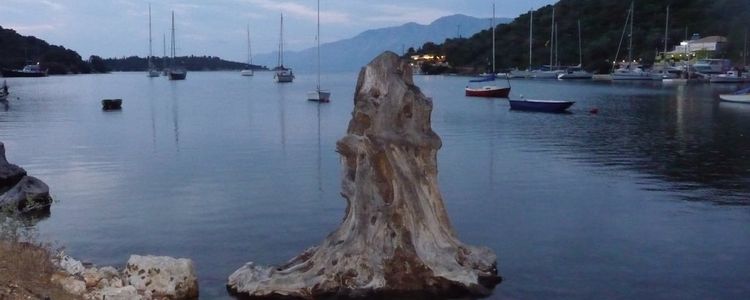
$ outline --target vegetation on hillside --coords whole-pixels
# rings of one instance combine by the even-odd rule
[[[224,60],[218,57],[210,56],[182,56],[176,58],[177,64],[186,68],[190,71],[236,70],[240,70],[247,67],[246,63],[233,62]],[[148,63],[147,58],[133,56],[124,58],[112,58],[104,59],[104,65],[109,69],[115,71],[143,71],[147,70]],[[169,66],[170,62],[170,58],[154,57],[153,62],[158,69]],[[255,70],[267,70],[266,66],[254,65],[250,67]]]
[[[666,13],[666,8],[670,4],[670,26],[668,44],[669,51],[688,35],[698,33],[703,37],[715,35],[727,37],[729,41],[724,50],[714,54],[718,58],[728,58],[738,63],[743,63],[742,55],[746,31],[750,26],[750,0],[636,0],[635,7],[633,41],[633,58],[647,65],[653,63],[657,53],[663,51]],[[586,69],[602,72],[609,72],[623,32],[630,1],[592,0],[562,0],[555,4],[555,20],[558,25],[559,59],[561,65],[577,65],[579,60],[577,20],[581,21],[583,41],[583,64]],[[468,68],[477,71],[484,71],[490,61],[491,51],[491,30],[487,29],[469,38],[448,39],[442,44],[436,45],[429,42],[415,52],[420,54],[429,53],[446,55],[451,66]],[[513,22],[496,26],[496,64],[498,69],[515,67],[525,70],[529,64],[528,50],[529,38],[529,12],[516,18]],[[533,66],[549,64],[552,5],[548,5],[533,12]],[[626,37],[620,52],[620,59],[627,54]]]
[[[107,71],[99,68],[93,68],[89,62],[83,60],[77,52],[63,47],[49,44],[45,41],[32,36],[23,36],[11,29],[7,29],[0,27],[0,68],[13,69],[19,69],[28,64],[33,64],[39,62],[43,69],[47,69],[49,74],[73,74],[97,72],[103,72]],[[93,56],[89,59],[93,60],[97,58]]]

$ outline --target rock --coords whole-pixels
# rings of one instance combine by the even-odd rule
[[[20,181],[23,177],[27,175],[26,171],[22,168],[14,164],[8,163],[5,154],[5,149],[4,144],[0,141],[0,192],[14,185]]]
[[[354,109],[347,133],[337,144],[337,150],[342,156],[342,195],[347,202],[346,216],[339,228],[327,236],[320,246],[310,248],[281,266],[263,267],[250,263],[235,271],[228,279],[227,289],[239,296],[254,298],[272,297],[279,298],[345,298],[354,297],[417,298],[487,296],[501,279],[497,274],[495,254],[488,248],[466,245],[459,240],[449,220],[438,186],[436,155],[443,142],[431,128],[432,101],[421,93],[412,80],[411,67],[394,53],[386,52],[373,60],[360,72],[355,94]]]
[[[117,288],[111,287],[104,288],[95,292],[91,294],[90,299],[103,300],[139,300],[144,298],[139,295],[135,287],[131,286]]]
[[[81,262],[67,255],[61,253],[54,261],[61,269],[71,275],[78,275],[84,272],[85,268]]]
[[[12,213],[28,213],[41,210],[48,209],[52,203],[52,199],[49,194],[49,188],[44,182],[32,176],[25,176],[14,186],[0,196],[0,210]]]
[[[132,255],[129,259],[123,274],[125,284],[134,286],[138,291],[146,293],[154,297],[167,297],[171,299],[194,299],[198,297],[198,283],[193,263],[190,259],[159,256],[146,256]]]
[[[79,280],[71,276],[60,279],[57,281],[64,290],[71,294],[79,296],[83,295],[86,291],[86,285],[84,281]]]
[[[98,284],[103,278],[102,274],[95,268],[91,268],[84,270],[81,274],[82,278],[85,283],[87,288],[92,288],[97,286]]]

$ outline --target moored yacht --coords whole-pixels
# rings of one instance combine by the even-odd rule
[[[41,68],[39,63],[35,64],[31,64],[24,66],[24,68],[19,70],[17,69],[4,69],[0,70],[3,77],[43,77],[47,76],[47,70],[44,70]]]

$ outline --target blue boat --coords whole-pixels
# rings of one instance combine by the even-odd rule
[[[520,100],[509,100],[511,110],[535,111],[544,112],[564,112],[576,102],[570,101],[548,100],[541,100],[524,99]]]

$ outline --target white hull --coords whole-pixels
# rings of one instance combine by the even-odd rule
[[[746,103],[750,104],[750,94],[742,94],[738,95],[730,94],[724,94],[726,95],[721,95],[719,96],[722,101],[740,103]]]
[[[667,79],[662,79],[662,83],[667,84],[687,84],[688,80],[687,79],[671,78],[665,78]]]
[[[150,77],[158,77],[160,76],[160,72],[159,71],[154,69],[150,69],[148,72],[147,76]]]
[[[274,77],[275,81],[279,83],[287,83],[292,82],[295,77],[290,71],[280,71],[276,73]]]
[[[328,91],[318,90],[316,91],[311,91],[307,93],[307,99],[310,101],[325,102],[329,102],[331,93]]]
[[[750,78],[736,77],[711,77],[709,81],[711,82],[709,83],[742,83],[750,81]]]
[[[254,71],[251,69],[244,69],[246,70],[241,70],[240,74],[243,76],[254,76]]]
[[[586,72],[575,72],[571,73],[560,74],[557,78],[563,80],[568,79],[581,79],[585,80],[592,79],[593,75],[593,74]]]
[[[561,70],[559,71],[550,71],[534,72],[533,78],[540,79],[557,79],[559,75],[564,73],[565,72]]]

